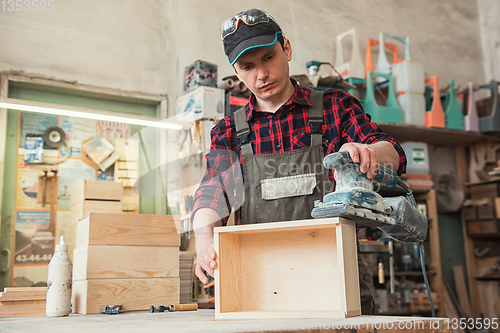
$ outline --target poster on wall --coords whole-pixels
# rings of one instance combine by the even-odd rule
[[[130,125],[122,123],[109,121],[97,120],[97,133],[102,133],[105,138],[109,141],[114,144],[114,139],[119,138],[128,139],[130,136]]]
[[[58,244],[59,243],[60,237],[63,236],[66,242],[69,240],[69,227],[71,214],[70,211],[65,210],[67,211],[57,211],[56,222],[57,220],[56,229],[56,233],[55,240]]]
[[[20,134],[19,147],[24,149],[25,145],[25,139],[27,134],[43,134],[47,128],[54,126],[58,126],[58,115],[50,115],[37,113],[27,112],[21,112],[20,119]]]
[[[37,203],[38,181],[39,169],[40,165],[34,164],[27,164],[24,160],[24,156],[18,156],[17,180],[16,183],[16,210],[50,209],[49,205],[42,206],[41,204]]]
[[[61,116],[61,128],[65,131],[66,135],[66,140],[71,148],[70,158],[81,158],[81,146],[82,142],[92,137],[96,134],[96,121],[87,119],[71,117]]]
[[[54,251],[54,236],[52,232],[49,232],[50,212],[46,211],[17,211],[16,215],[15,238],[15,244],[14,265],[21,265],[49,263]]]
[[[58,174],[59,178],[58,195],[58,210],[70,209],[70,198],[71,188],[77,180],[84,178],[90,180],[95,180],[96,173],[95,169],[84,163],[79,159],[69,159],[63,163],[59,164],[59,170]]]
[[[38,265],[36,266],[14,266],[13,271],[13,287],[47,287],[48,265]]]

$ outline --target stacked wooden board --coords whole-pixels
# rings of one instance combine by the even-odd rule
[[[3,293],[0,293],[0,318],[15,317],[40,316],[45,316],[47,287],[13,287],[11,288],[5,288]]]
[[[152,305],[161,305],[179,304],[179,268],[180,222],[177,216],[90,213],[89,217],[79,221],[77,225],[77,238],[73,261],[73,312],[81,314],[100,313],[100,306],[122,304],[126,310],[148,309]]]
[[[193,286],[194,264],[195,252],[180,252],[179,265],[180,287],[180,303],[183,304],[192,303]]]
[[[88,217],[89,213],[121,213],[123,205],[122,201],[123,193],[123,187],[120,183],[101,181],[94,181],[82,179],[74,184],[71,189],[71,203],[70,222],[68,230],[68,234],[65,238],[68,245],[68,252],[73,259],[73,251],[76,245],[76,236],[77,222],[82,219]]]
[[[138,140],[130,139],[129,140],[116,138],[115,141],[115,146],[116,150],[121,156],[115,164],[114,174],[116,182],[122,183],[124,188],[123,201],[123,212],[126,213],[139,214],[140,200],[139,194],[134,192],[133,187],[137,180],[139,175],[139,144]]]

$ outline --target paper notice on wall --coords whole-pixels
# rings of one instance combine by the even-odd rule
[[[50,262],[54,249],[54,237],[53,233],[48,231],[50,222],[50,212],[44,211],[16,211],[15,233],[15,245],[14,264],[18,265],[37,264]]]
[[[130,125],[122,123],[116,122],[97,120],[97,133],[101,133],[108,140],[114,144],[114,139],[119,138],[128,139],[130,136]]]
[[[41,204],[37,203],[39,165],[29,164],[25,164],[23,156],[18,156],[16,188],[16,209],[20,210],[47,209],[51,208],[47,204],[43,208]]]
[[[61,116],[61,128],[65,131],[66,135],[66,140],[70,146],[71,152],[70,157],[79,158],[81,157],[81,149],[82,141],[86,140],[96,135],[96,121],[87,119],[71,117]]]

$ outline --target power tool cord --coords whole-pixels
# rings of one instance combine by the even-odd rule
[[[425,264],[424,249],[423,242],[419,243],[420,256],[422,271],[426,287],[426,291],[430,302],[431,310],[432,317],[435,317],[435,311],[433,302],[430,289],[427,273],[425,268]],[[406,192],[406,195],[414,207],[417,207],[411,188],[409,188],[407,184],[398,178],[397,184]]]

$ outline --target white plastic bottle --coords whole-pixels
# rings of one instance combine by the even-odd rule
[[[68,252],[68,245],[63,243],[65,242],[61,235],[60,242],[61,243],[56,245],[56,250],[49,264],[48,269],[46,308],[46,316],[53,317],[67,316],[71,311],[72,277],[72,262]]]

